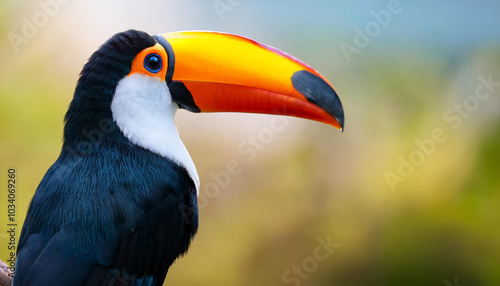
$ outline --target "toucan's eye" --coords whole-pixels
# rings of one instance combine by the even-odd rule
[[[156,73],[160,71],[162,67],[162,61],[161,57],[157,54],[155,53],[153,53],[146,56],[144,62],[144,66],[148,71],[152,73]]]

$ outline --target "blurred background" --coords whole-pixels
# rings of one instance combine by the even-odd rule
[[[165,285],[500,285],[500,80],[500,2],[496,1],[290,1],[210,0],[142,1],[92,1],[63,0],[4,1],[0,3],[0,179],[0,258],[7,261],[7,169],[14,166],[17,171],[16,218],[18,236],[30,200],[43,175],[57,157],[62,143],[63,117],[71,100],[78,74],[90,55],[114,33],[133,28],[155,34],[180,30],[215,30],[243,35],[283,50],[305,61],[329,79],[339,94],[347,116],[344,133],[326,125],[294,118],[247,114],[196,114],[180,111],[177,116],[179,131],[197,166],[201,180],[199,232],[187,255],[176,262],[169,271]],[[238,173],[227,178],[227,164],[237,161]],[[272,122],[282,122],[280,130],[270,130]]]

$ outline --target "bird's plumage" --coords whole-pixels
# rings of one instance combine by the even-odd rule
[[[16,285],[103,285],[95,282],[121,275],[128,279],[150,277],[162,282],[168,268],[178,255],[185,252],[198,226],[196,191],[194,184],[184,169],[170,161],[140,147],[118,144],[105,149],[89,150],[88,156],[68,157],[62,155],[49,170],[42,181],[32,201],[20,239],[16,275]],[[81,284],[88,277],[92,281]],[[75,267],[68,267],[72,262]]]
[[[161,285],[169,267],[177,257],[185,252],[198,227],[196,186],[184,167],[171,160],[130,142],[113,120],[110,107],[117,83],[129,73],[132,60],[139,51],[156,43],[147,33],[129,31],[115,36],[93,54],[83,70],[66,118],[63,147],[60,156],[43,178],[31,202],[20,239],[14,285],[112,285],[110,281],[127,281],[128,285]]]
[[[115,35],[98,49],[83,68],[65,119],[63,147],[59,156],[43,178],[32,200],[23,226],[17,251],[14,285],[162,285],[170,265],[186,251],[198,228],[197,192],[199,187],[199,179],[193,162],[180,138],[175,125],[175,113],[179,107],[192,112],[236,111],[288,115],[320,121],[342,129],[344,122],[343,108],[336,92],[323,76],[306,64],[278,50],[243,37],[215,32],[180,32],[151,36],[144,32],[130,30]]]
[[[199,179],[197,171],[189,153],[180,137],[174,120],[178,105],[172,101],[171,95],[167,86],[164,82],[157,78],[139,74],[133,74],[124,78],[118,83],[111,106],[113,116],[113,120],[131,143],[145,148],[161,156],[172,159],[173,161],[186,168],[198,190],[199,184]]]

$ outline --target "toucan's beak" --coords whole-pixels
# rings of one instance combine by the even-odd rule
[[[244,112],[289,115],[323,122],[334,126],[339,129],[343,129],[344,119],[342,104],[334,89],[324,77],[309,66],[288,54],[246,38],[234,35],[214,32],[187,31],[163,34],[155,37],[167,50],[169,66],[166,80],[173,98],[182,108],[197,112]]]

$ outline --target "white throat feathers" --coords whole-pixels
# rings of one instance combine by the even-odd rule
[[[198,174],[195,166],[186,148],[180,138],[175,122],[175,116],[178,106],[172,99],[166,83],[157,78],[139,74],[133,74],[120,80],[116,88],[114,97],[112,101],[111,107],[113,119],[126,137],[133,143],[151,151],[159,155],[170,159],[184,167],[188,172],[195,184],[198,194],[200,185]]]

